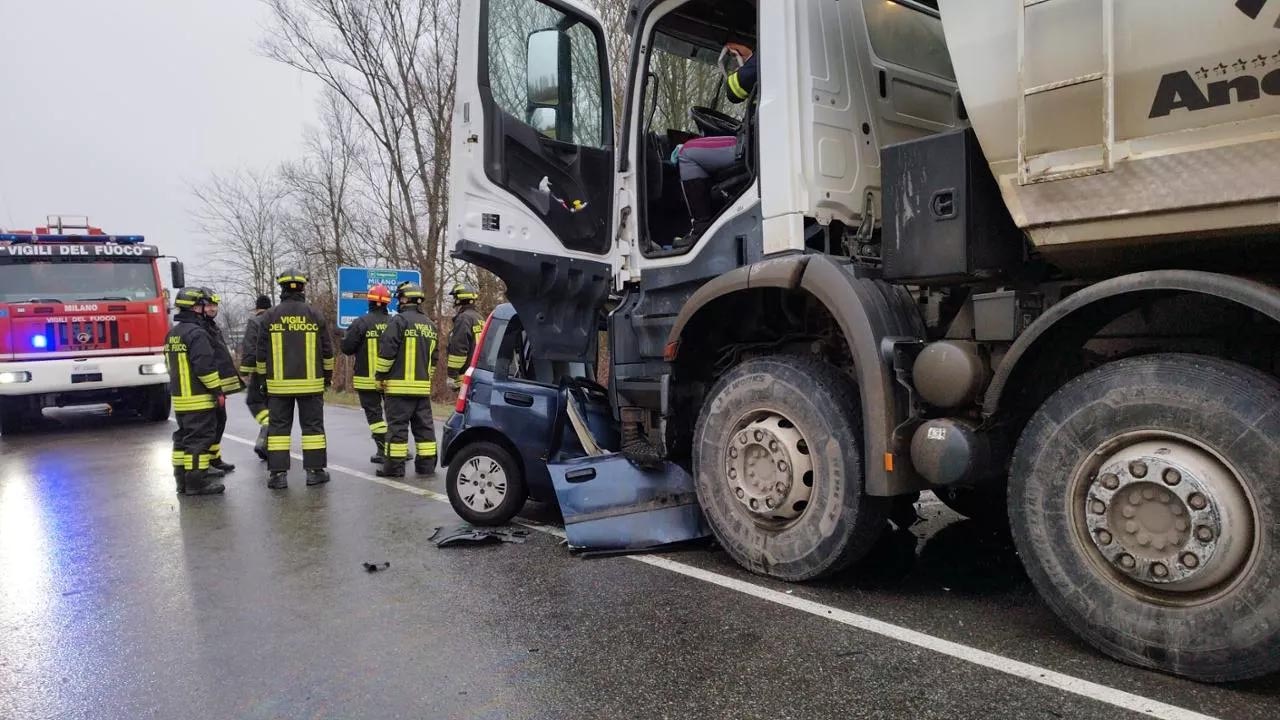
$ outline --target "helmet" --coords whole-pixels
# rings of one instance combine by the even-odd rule
[[[367,298],[370,303],[374,303],[385,306],[390,304],[392,299],[390,291],[385,285],[377,284],[368,290],[367,294]]]
[[[449,294],[454,298],[455,304],[470,301],[474,301],[478,299],[478,294],[474,288],[469,284],[464,282],[458,282],[453,287]]]
[[[301,290],[307,284],[308,280],[305,274],[299,270],[291,268],[281,273],[276,279],[277,284],[283,289],[288,290]]]
[[[414,283],[401,283],[397,288],[396,294],[400,304],[417,304],[425,301],[425,294],[420,286]]]
[[[218,293],[214,292],[207,288],[202,289],[207,295],[209,304],[217,305],[221,305],[221,299]]]
[[[198,306],[207,304],[209,299],[204,288],[194,287],[186,287],[178,291],[174,303],[177,308],[192,308]]]

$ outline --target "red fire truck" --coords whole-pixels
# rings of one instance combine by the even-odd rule
[[[169,414],[168,378],[162,346],[169,326],[166,290],[161,289],[159,250],[137,235],[108,235],[82,217],[74,220],[51,216],[47,227],[0,233],[0,433],[11,434],[28,426],[47,407],[108,403],[114,410],[133,411],[152,421],[166,420]],[[184,285],[182,264],[175,261],[172,268],[173,287]]]

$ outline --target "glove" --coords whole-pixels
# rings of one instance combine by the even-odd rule
[[[325,372],[324,375],[324,387],[328,388],[332,386],[332,373]]]
[[[378,389],[380,393],[385,393],[387,388],[387,380],[378,380],[376,383]]]
[[[679,155],[682,150],[684,146],[683,143],[676,146],[671,155],[668,162],[672,165],[677,165],[679,160]]]

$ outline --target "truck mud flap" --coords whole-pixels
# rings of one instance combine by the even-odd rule
[[[698,504],[693,478],[678,465],[666,461],[660,469],[642,469],[617,453],[548,464],[549,470],[565,524],[568,542],[571,548],[595,551],[638,551],[709,537],[710,529]]]

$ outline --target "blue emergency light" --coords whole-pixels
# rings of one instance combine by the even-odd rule
[[[45,349],[47,346],[47,337],[44,335],[36,335],[31,338],[31,345],[37,349]]]
[[[141,235],[68,235],[32,234],[0,233],[0,241],[5,241],[17,243],[38,242],[98,243],[139,244],[145,242],[145,237]]]

